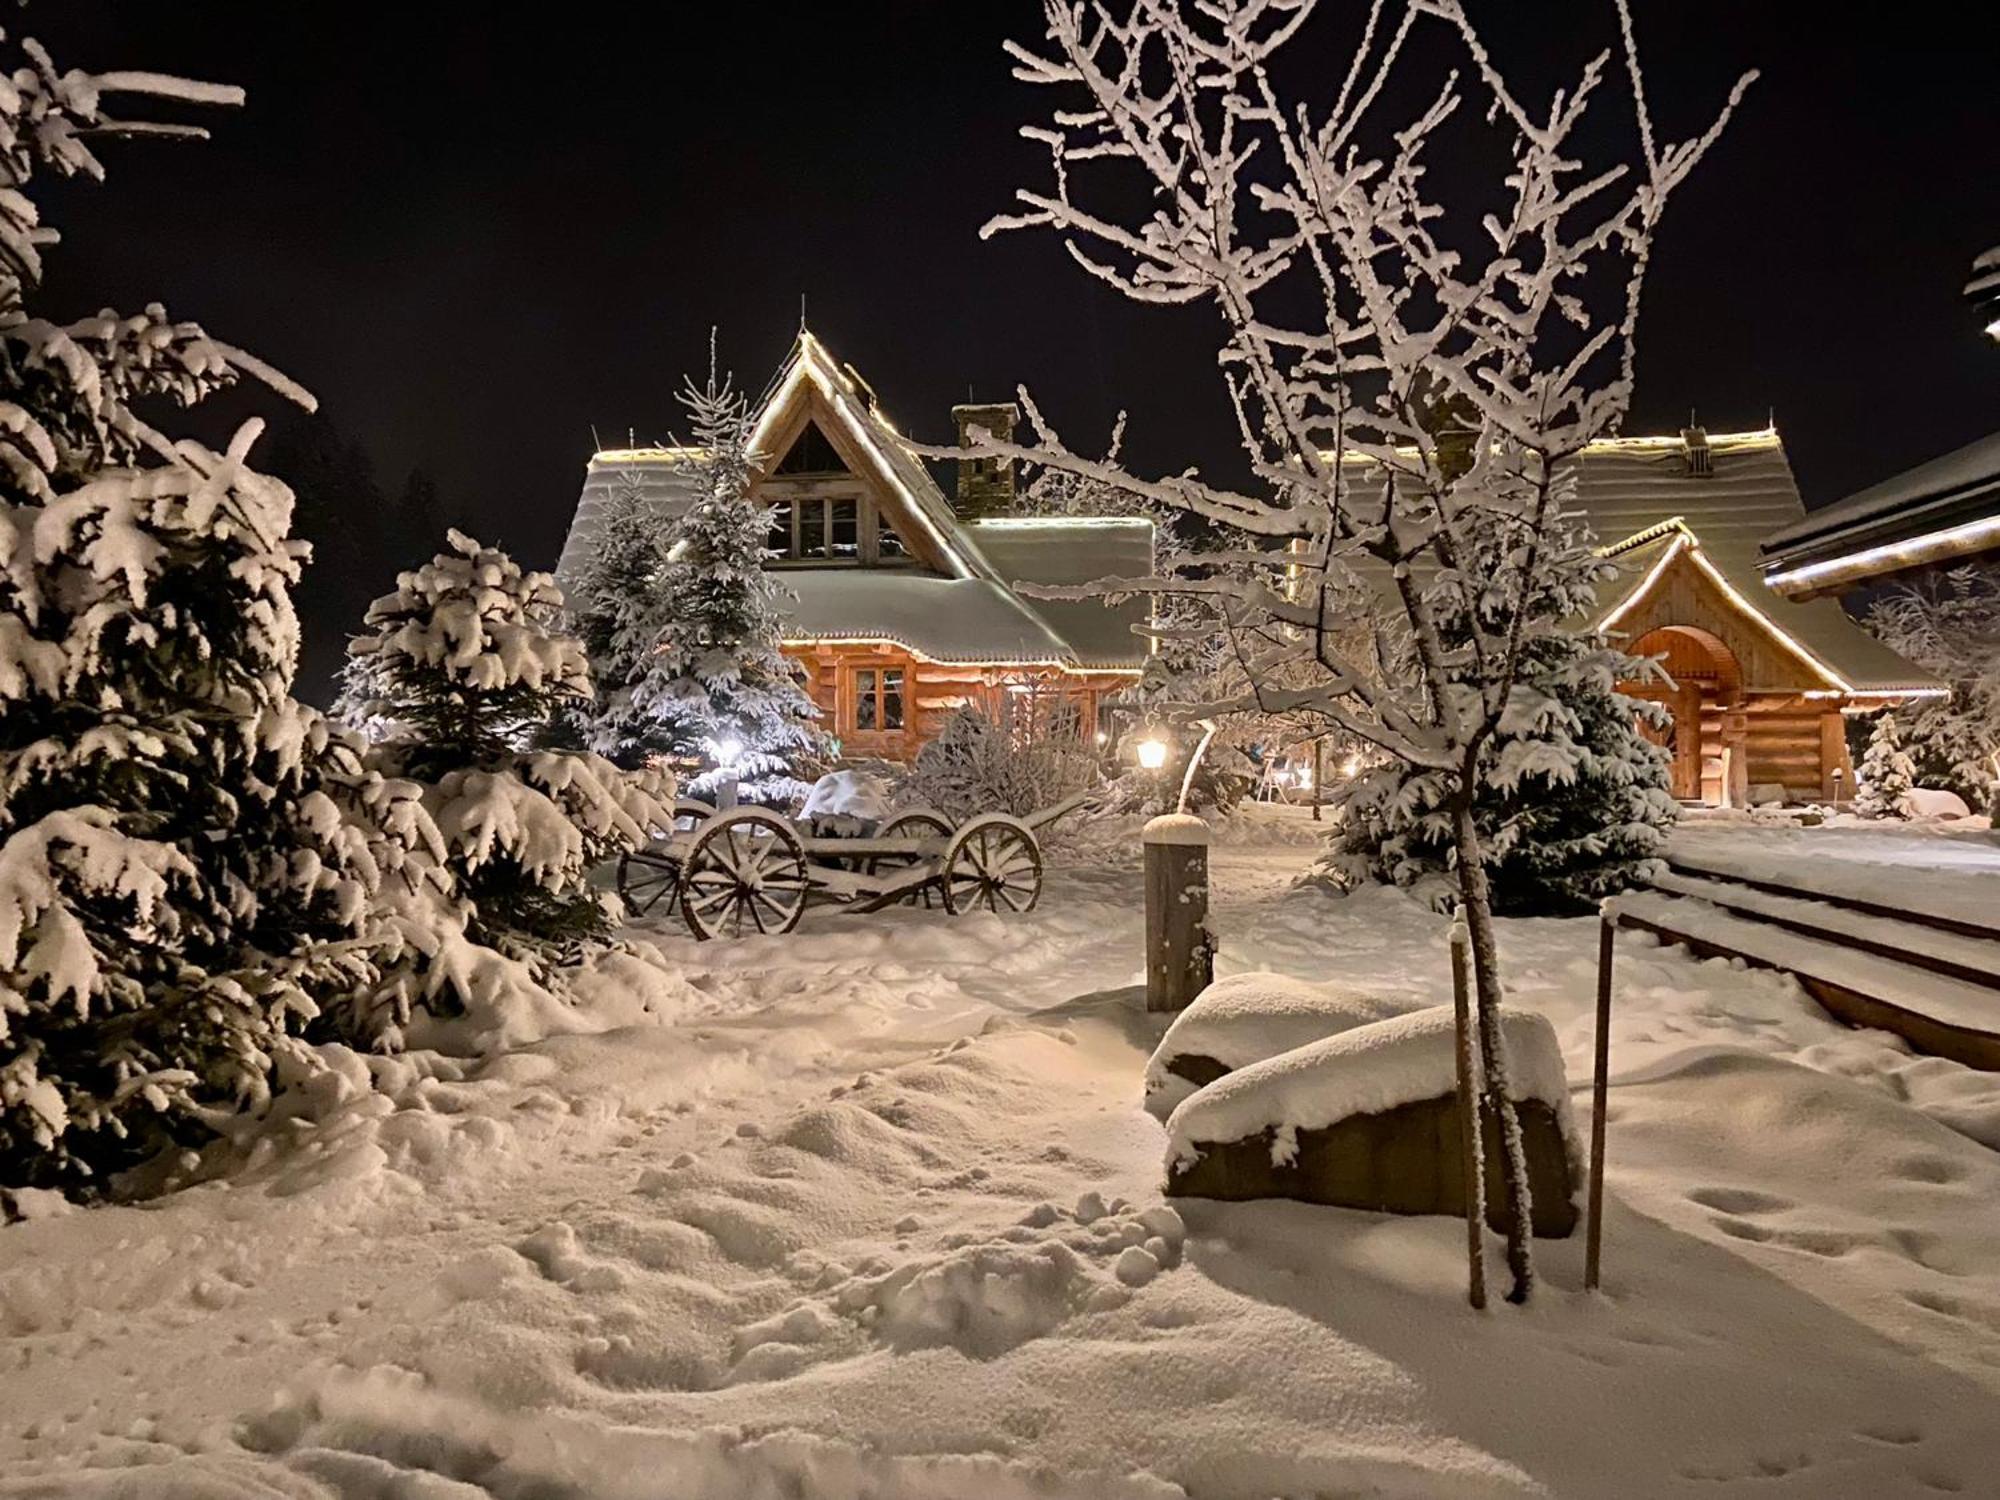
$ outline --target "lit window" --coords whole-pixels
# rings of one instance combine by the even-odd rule
[[[865,668],[854,671],[854,728],[857,733],[895,731],[904,728],[904,673],[902,668]]]

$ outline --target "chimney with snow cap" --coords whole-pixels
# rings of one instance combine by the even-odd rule
[[[960,516],[968,519],[1011,512],[1016,498],[1015,465],[1011,459],[985,457],[958,459],[955,507]],[[985,437],[1004,442],[1011,441],[1020,414],[1014,402],[954,405],[952,412],[959,447],[968,447]]]
[[[1681,433],[1686,471],[1691,477],[1711,477],[1713,473],[1713,452],[1709,445],[1705,429],[1698,427],[1683,428]]]

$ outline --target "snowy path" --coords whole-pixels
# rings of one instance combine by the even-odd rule
[[[1789,982],[1634,945],[1622,952],[1606,1297],[1580,1295],[1578,1244],[1544,1246],[1545,1295],[1532,1311],[1466,1312],[1455,1226],[1271,1205],[1190,1209],[1186,1242],[1157,1210],[1160,1131],[1136,1106],[1150,1023],[1105,997],[1137,979],[1134,871],[1096,867],[1059,872],[1045,907],[1027,919],[815,915],[793,937],[708,945],[662,936],[688,987],[668,1024],[547,1040],[476,1071],[358,1099],[240,1183],[0,1231],[0,1494],[409,1497],[1044,1497],[1514,1494],[1977,1494],[2000,1458],[1989,1417],[2000,1391],[1999,1082],[1831,1025]],[[1397,896],[1286,891],[1301,850],[1221,847],[1215,881],[1227,966],[1346,977],[1393,995],[1440,994],[1440,922]],[[1505,930],[1516,997],[1556,1020],[1576,1083],[1587,1080],[1591,924],[1524,922]]]

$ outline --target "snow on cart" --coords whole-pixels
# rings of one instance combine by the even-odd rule
[[[942,814],[925,808],[897,811],[864,832],[822,831],[766,808],[750,806],[721,810],[690,798],[677,804],[674,831],[621,858],[617,881],[629,915],[663,915],[676,904],[691,931],[700,939],[790,932],[813,899],[840,902],[864,913],[937,895],[948,913],[1032,911],[1041,894],[1044,867],[1038,831],[1090,800],[1091,793],[1081,793],[1021,818],[997,812],[980,813],[954,827]]]

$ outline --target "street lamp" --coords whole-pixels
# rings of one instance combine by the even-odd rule
[[[1155,771],[1162,769],[1166,762],[1169,748],[1166,741],[1156,736],[1149,736],[1141,741],[1137,748],[1137,758],[1141,767],[1148,770]]]

